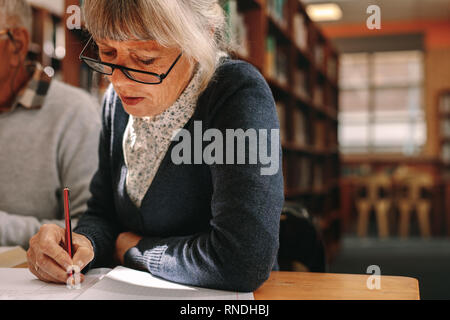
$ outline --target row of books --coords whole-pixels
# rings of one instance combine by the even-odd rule
[[[450,143],[445,143],[442,145],[441,158],[441,159],[444,163],[449,164],[450,164]]]
[[[304,112],[297,108],[296,107],[293,111],[293,118],[294,142],[298,145],[302,146],[306,146],[311,144],[310,137],[311,137],[308,133],[308,122],[306,118],[306,116]]]
[[[450,118],[443,118],[440,123],[441,125],[441,136],[446,139],[450,139]]]
[[[314,124],[314,147],[318,150],[324,150],[327,146],[327,140],[326,142],[327,137],[326,135],[327,133],[325,121],[317,119]]]
[[[287,141],[287,137],[286,118],[286,107],[284,103],[280,101],[276,101],[276,108],[279,120],[280,126],[280,139],[282,143],[286,142]]]
[[[444,139],[450,139],[450,118],[446,117],[441,117],[440,127],[441,133],[441,137]],[[447,114],[450,114],[450,93],[441,96],[439,102],[439,112]],[[450,164],[450,142],[446,142],[442,144],[441,155],[441,159],[445,164]]]
[[[337,79],[337,59],[334,57],[330,55],[328,58],[327,63],[327,72],[328,76],[331,81],[336,81]]]
[[[60,79],[62,77],[61,72],[61,62],[64,58],[66,54],[66,43],[64,26],[62,21],[54,17],[50,14],[46,15],[39,15],[39,10],[46,10],[44,9],[37,10],[34,10],[34,19],[38,20],[41,16],[45,17],[41,24],[42,30],[36,31],[34,35],[41,34],[42,36],[42,43],[37,43],[37,39],[33,39],[30,48],[29,58],[34,61],[38,61],[44,68],[44,71],[51,77]]]
[[[244,15],[238,9],[238,0],[229,0],[225,2],[224,7],[227,17],[228,25],[229,39],[236,52],[242,56],[246,57],[249,55],[248,32],[246,24]]]
[[[301,50],[305,50],[305,52],[308,48],[308,27],[304,15],[300,13],[296,13],[293,18],[294,40],[296,44]]]
[[[291,115],[292,115],[293,133],[292,142],[299,146],[312,146],[314,149],[323,151],[335,148],[338,146],[337,130],[328,130],[327,123],[325,120],[318,119],[312,124],[308,121],[307,116],[300,108],[293,108]],[[288,136],[286,124],[286,105],[281,101],[276,101],[276,107],[280,123],[280,138],[282,142],[288,142]],[[310,133],[311,128],[313,131],[313,137]]]
[[[324,45],[320,43],[319,43],[315,45],[313,53],[315,66],[316,65],[319,68],[323,68],[325,62],[325,58]]]
[[[446,94],[448,95],[444,95],[440,98],[439,105],[439,111],[442,113],[446,113],[450,114],[450,93]]]
[[[317,84],[314,89],[313,96],[313,104],[316,106],[321,107],[323,106],[325,102],[324,91],[323,87],[322,87],[318,84]]]
[[[281,46],[278,46],[276,38],[272,35],[268,35],[266,39],[266,68],[267,74],[270,78],[275,79],[282,85],[286,85],[288,78],[288,58],[286,53]]]
[[[289,177],[290,181],[290,187],[296,190],[313,190],[321,189],[325,187],[325,176],[324,172],[325,168],[323,164],[315,162],[314,160],[308,157],[299,156],[291,163],[292,169],[293,175]]]
[[[313,162],[311,158],[305,157],[296,157],[295,161],[292,164],[293,168],[292,172],[295,173],[290,177],[291,181],[291,187],[295,190],[301,190],[310,189],[313,184],[313,180],[312,169]]]
[[[308,81],[308,73],[306,70],[302,69],[296,69],[293,73],[293,87],[294,93],[306,101],[310,101],[311,97],[310,92],[308,86],[309,82]]]
[[[269,15],[281,25],[281,27],[285,28],[286,29],[288,25],[288,18],[287,20],[288,14],[287,9],[288,0],[267,0],[267,10]]]
[[[312,101],[313,104],[318,107],[329,107],[336,110],[338,101],[337,100],[336,89],[328,85],[323,85],[325,84],[318,83],[314,88],[313,94]]]

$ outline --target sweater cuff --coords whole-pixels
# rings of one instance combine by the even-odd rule
[[[159,274],[162,264],[162,259],[166,250],[167,250],[167,245],[156,245],[152,247],[149,246],[149,241],[154,242],[148,238],[144,238],[139,242],[137,246],[131,248],[125,253],[124,260],[124,265],[131,268],[136,269],[146,270],[155,275]]]
[[[94,267],[96,262],[96,258],[98,255],[98,246],[96,245],[95,236],[95,231],[93,231],[89,229],[79,228],[81,229],[76,229],[74,232],[81,235],[85,236],[91,243],[94,252],[94,256],[93,260],[85,266],[85,267],[82,271],[83,275],[89,271]]]

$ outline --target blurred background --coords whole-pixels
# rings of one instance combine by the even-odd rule
[[[234,57],[250,62],[259,69],[269,83],[276,101],[281,127],[286,201],[300,205],[323,243],[326,268],[327,272],[364,274],[370,265],[378,265],[382,275],[410,276],[419,279],[421,299],[450,299],[450,240],[450,0],[342,0],[338,1],[300,0],[227,0],[221,2],[228,15],[229,35],[234,45]],[[33,43],[29,57],[40,61],[49,75],[86,90],[100,100],[108,84],[106,79],[93,74],[79,62],[78,57],[89,35],[81,30],[68,30],[66,22],[74,12],[65,10],[71,5],[79,5],[83,1],[63,0],[30,0],[34,12]],[[301,227],[284,232],[294,232],[289,250],[302,250],[303,232]],[[301,257],[284,266],[284,270],[313,270]]]

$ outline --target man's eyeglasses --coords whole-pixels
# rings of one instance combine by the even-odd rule
[[[181,57],[182,53],[178,56],[167,72],[162,74],[133,69],[124,66],[103,62],[89,57],[83,56],[93,38],[91,37],[86,45],[83,49],[80,55],[80,60],[84,62],[89,68],[95,71],[105,75],[112,75],[115,69],[119,69],[131,80],[144,84],[153,84],[151,85],[161,84],[165,78],[167,78],[170,72]]]
[[[0,37],[2,36],[6,36],[4,35],[8,36],[8,37],[11,41],[15,41],[14,40],[13,36],[10,30],[8,29],[4,29],[6,30],[0,30]]]

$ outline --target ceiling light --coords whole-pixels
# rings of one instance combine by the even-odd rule
[[[331,3],[327,3],[323,4],[316,4],[308,5],[306,9],[309,17],[314,21],[335,21],[341,19],[343,14],[341,8],[337,4]]]

